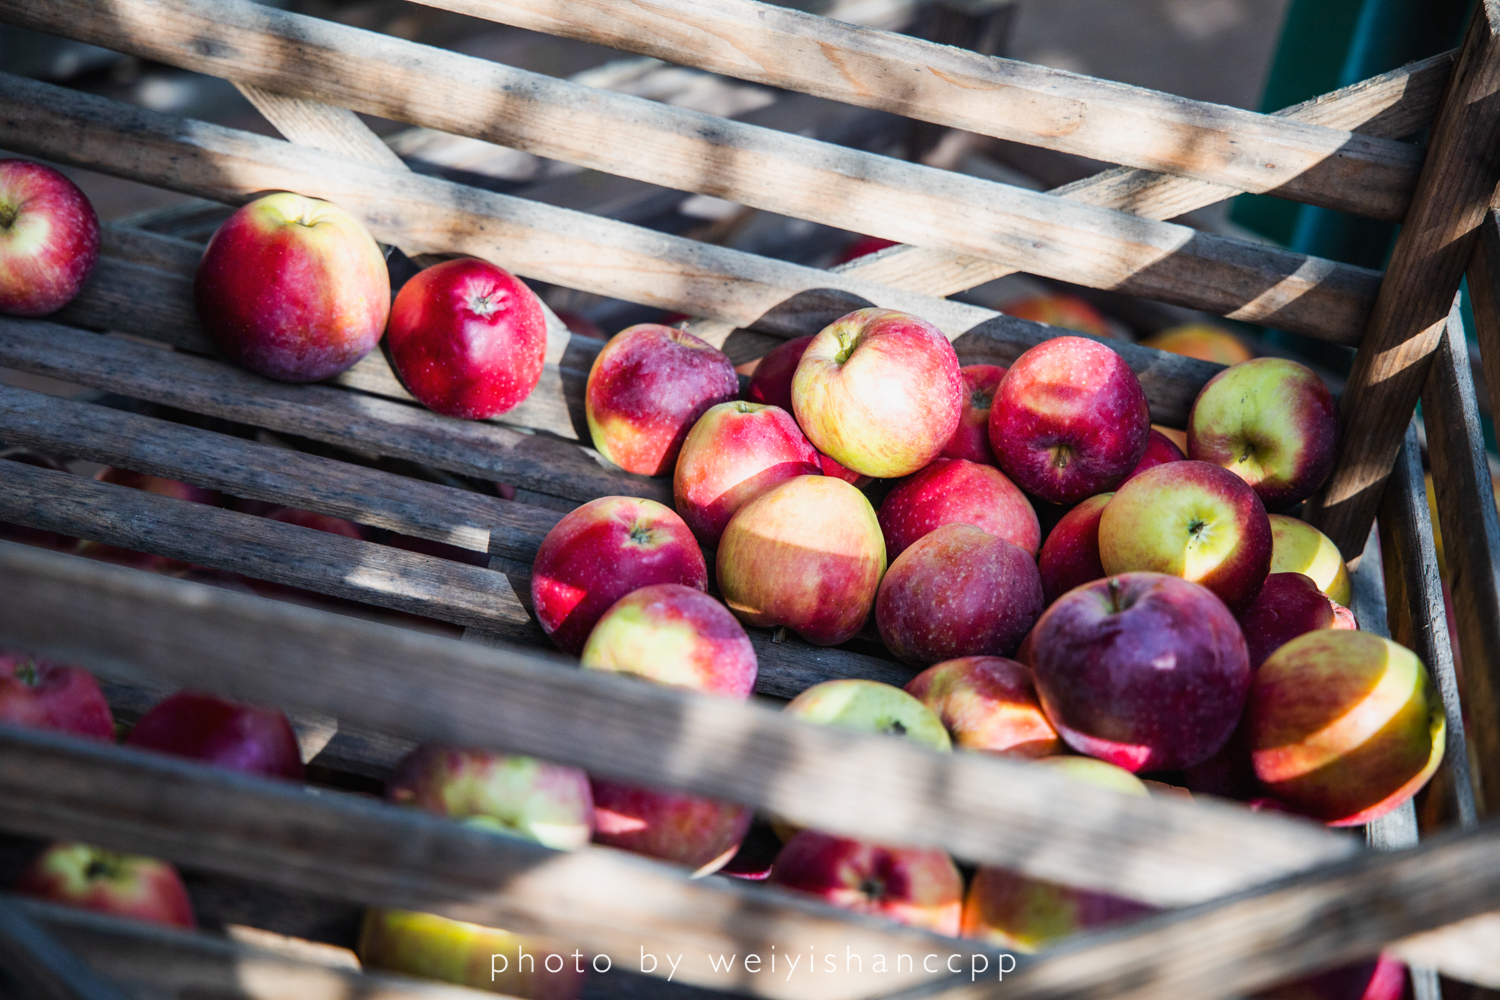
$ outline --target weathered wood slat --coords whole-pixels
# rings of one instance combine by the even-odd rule
[[[1455,293],[1471,257],[1478,230],[1500,175],[1500,0],[1481,0],[1447,88],[1411,209],[1401,229],[1378,297],[1340,404],[1342,439],[1338,462],[1326,485],[1308,501],[1306,517],[1337,543],[1347,559],[1357,556],[1372,522],[1404,428],[1422,390]]]
[[[477,137],[579,165],[908,243],[997,260],[1039,274],[1259,321],[1301,332],[1335,334],[1363,326],[1376,281],[1373,272],[1067,201],[995,183],[599,90],[239,0],[195,0],[167,5],[149,0],[123,0],[106,14],[82,0],[7,0],[0,10],[11,21],[277,91]],[[627,155],[648,148],[652,156]]]
[[[11,985],[20,991],[20,1000],[126,1000],[126,995],[58,941],[55,936],[11,897],[0,897],[0,969],[9,974]]]
[[[588,0],[561,5],[540,0],[422,0],[430,5],[544,32],[599,43],[730,76],[900,114],[951,127],[1145,169],[1170,173],[1396,220],[1403,216],[1420,158],[1415,150],[1317,125],[1225,107],[843,23],[754,0],[639,0],[623,3]]]

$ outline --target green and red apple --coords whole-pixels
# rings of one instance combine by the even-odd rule
[[[88,198],[73,182],[53,168],[21,159],[4,159],[0,161],[0,313],[30,317],[43,316],[57,311],[78,295],[98,258],[100,233],[98,218]]]
[[[587,958],[582,969],[571,953],[576,949],[559,945],[548,940],[418,912],[372,908],[367,910],[358,945],[358,955],[367,967],[447,982],[527,1000],[573,1000],[581,994],[587,978]],[[562,960],[555,971],[547,967],[554,957]]]
[[[829,904],[951,936],[958,935],[963,895],[963,879],[950,857],[940,849],[882,846],[804,829],[791,837],[776,857],[768,882],[812,896]]]
[[[1299,572],[1312,579],[1322,592],[1335,602],[1347,607],[1352,599],[1352,581],[1346,564],[1336,545],[1318,529],[1296,518],[1280,514],[1271,514],[1272,544],[1271,573]]]
[[[118,917],[183,928],[193,928],[196,923],[187,891],[175,868],[166,862],[73,842],[54,842],[25,869],[14,887],[18,893],[46,901]]]
[[[842,679],[823,682],[806,689],[784,707],[786,714],[818,725],[827,725],[870,733],[899,736],[935,750],[948,751],[952,750],[952,741],[940,718],[921,701],[899,688],[876,681],[861,679]]]

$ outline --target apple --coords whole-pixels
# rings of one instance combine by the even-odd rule
[[[678,512],[704,545],[715,546],[729,520],[743,505],[770,488],[797,475],[822,475],[820,456],[787,411],[776,406],[738,401],[718,404],[707,411],[692,428],[684,442],[674,473],[674,498]]]
[[[996,459],[988,438],[989,416],[996,390],[1007,369],[1001,366],[980,364],[962,367],[960,373],[963,385],[963,398],[959,426],[941,453],[945,457],[965,460],[988,465],[997,465]]]
[[[833,267],[880,251],[887,248],[897,245],[895,241],[883,238],[870,236],[859,236],[840,251],[829,266]]]
[[[1238,617],[1246,639],[1252,670],[1258,669],[1268,656],[1278,648],[1297,636],[1319,629],[1358,629],[1353,612],[1335,602],[1320,591],[1313,580],[1301,573],[1271,573],[1259,595]]]
[[[670,474],[689,430],[711,406],[735,399],[739,393],[738,377],[729,358],[705,342],[681,330],[656,324],[638,324],[620,332],[597,354],[588,376],[585,393],[586,418],[595,449],[606,459],[628,472],[651,476]]]
[[[558,850],[574,850],[587,846],[593,829],[593,807],[588,776],[581,770],[517,755],[431,743],[423,744],[403,758],[386,781],[386,799],[392,803],[421,809],[429,813],[535,841]]]
[[[1335,826],[1361,825],[1382,816],[1414,795],[1436,771],[1445,750],[1446,724],[1443,707],[1423,663],[1410,651],[1386,639],[1360,631],[1321,629],[1297,637],[1273,652],[1255,674],[1248,705],[1247,730],[1254,771],[1271,795],[1298,811]]]
[[[880,586],[876,601],[876,620],[883,642],[898,660],[912,666],[924,666],[961,656],[1012,654],[1046,608],[1037,564],[1026,551],[969,524],[947,524],[921,538],[893,561]]]
[[[90,673],[80,667],[65,665],[35,658],[24,652],[0,650],[0,722],[36,728],[49,729],[112,742],[115,737],[113,717],[99,685]]]
[[[1280,510],[1294,505],[1318,490],[1333,469],[1339,437],[1337,411],[1332,395],[1321,379],[1305,366],[1283,358],[1267,357],[1240,363],[1217,374],[1203,387],[1191,410],[1188,425],[1188,454],[1192,459],[1209,462],[1233,471],[1253,487],[1267,508]]]
[[[1145,915],[1153,910],[1150,906],[1119,897],[1042,880],[1006,869],[988,865],[978,867],[965,900],[962,918],[962,935],[994,945],[1029,953],[1039,950],[1076,932]],[[1146,785],[1125,770],[1087,757],[1048,757],[1036,762],[1059,771],[1070,778],[1128,795],[1143,797],[1149,794]]]
[[[1256,598],[1270,570],[1272,539],[1270,523],[1259,496],[1237,475],[1216,465],[1199,461],[1180,461],[1149,469],[1120,488],[1104,509],[1098,526],[1101,562],[1107,574],[1143,571],[1166,573],[1206,586],[1234,610],[1242,610]]]
[[[234,771],[301,781],[305,774],[296,737],[288,719],[280,709],[240,703],[202,692],[179,691],[154,706],[141,717],[124,741],[127,746],[173,754]]]
[[[1069,504],[1116,487],[1141,461],[1149,442],[1150,422],[1148,402],[1135,374],[1118,354],[1102,344],[1080,337],[1062,335],[1028,349],[1010,366],[993,399],[988,436],[1000,467],[1024,491],[1052,503]]]
[[[894,559],[923,536],[943,525],[954,523],[971,524],[1018,547],[1034,557],[1041,542],[1040,525],[1035,510],[1022,492],[997,468],[963,459],[939,458],[899,484],[884,499],[878,515],[889,558]]]
[[[1070,747],[1135,773],[1187,768],[1207,760],[1227,743],[1244,707],[1251,677],[1246,641],[1228,608],[1210,590],[1177,577],[1159,573],[1131,572],[1079,587],[1058,598],[1036,625],[1030,660],[1038,696],[1050,721]]]
[[[75,299],[91,272],[99,252],[100,228],[98,218],[88,198],[74,183],[58,171],[38,163],[17,159],[0,159],[0,313],[31,317],[49,315]]]
[[[366,967],[437,980],[529,1000],[574,1000],[581,994],[588,976],[589,957],[574,958],[574,948],[558,945],[546,940],[418,912],[372,908],[367,909],[358,944],[358,957]]]
[[[23,871],[14,888],[19,893],[53,903],[124,918],[183,928],[194,928],[196,923],[187,891],[175,868],[165,861],[118,852],[75,842],[54,842]]]
[[[892,478],[912,474],[938,456],[957,429],[962,409],[963,388],[957,357],[946,336],[933,325],[914,316],[886,309],[866,308],[849,313],[822,330],[807,347],[797,367],[792,386],[793,409],[799,424],[818,450],[853,472],[878,478]]]
[[[1064,294],[1050,294],[1033,296],[1011,301],[1002,306],[1000,311],[1011,316],[1057,327],[1108,338],[1114,336],[1107,319],[1086,301],[1076,296]]]
[[[820,466],[824,475],[840,479],[860,489],[872,482],[872,477],[854,472],[841,465],[829,456],[819,453]]]
[[[268,519],[354,539],[363,540],[366,536],[360,526],[349,520],[305,510],[293,508],[282,507],[272,509],[263,515]]]
[[[1125,478],[1121,483],[1126,482],[1147,470],[1166,463],[1185,460],[1186,456],[1176,444],[1159,430],[1152,428],[1146,451],[1140,462]]]
[[[1141,340],[1140,345],[1208,362],[1231,366],[1253,359],[1254,355],[1237,337],[1216,325],[1205,323],[1189,323],[1165,329]]]
[[[545,633],[559,649],[577,656],[600,617],[620,598],[641,587],[659,583],[676,583],[706,591],[708,568],[687,524],[673,510],[653,500],[630,497],[603,497],[583,505],[563,516],[544,538],[533,563],[531,591],[534,612]]]
[[[852,729],[864,732],[900,736],[934,750],[951,751],[952,742],[947,730],[933,710],[902,689],[876,681],[860,679],[842,679],[822,682],[804,690],[784,707],[785,714],[813,723]]]
[[[751,807],[662,788],[638,787],[595,778],[592,782],[596,828],[593,840],[597,843],[680,865],[690,870],[695,878],[718,871],[735,856],[755,816]]]
[[[1106,576],[1101,560],[1099,542],[1099,524],[1104,510],[1115,493],[1103,493],[1080,502],[1063,516],[1053,528],[1042,546],[1038,561],[1045,599],[1049,605],[1067,591]]]
[[[524,283],[500,267],[478,258],[451,259],[416,273],[399,291],[391,308],[386,340],[394,367],[408,390],[424,405],[440,414],[467,419],[486,419],[507,412],[528,397],[540,379],[547,347],[546,320],[537,297]]]
[[[774,348],[762,358],[751,376],[746,396],[749,401],[778,407],[788,412],[792,412],[792,381],[801,358],[815,337],[809,335],[788,340]]]
[[[700,590],[677,584],[658,584],[637,589],[615,603],[596,623],[581,654],[583,668],[630,674],[660,683],[741,699],[751,696],[758,670],[755,651],[742,626],[724,606]]]
[[[1406,966],[1396,958],[1383,954],[1377,958],[1335,968],[1255,994],[1257,1000],[1401,1000],[1408,995]]]
[[[926,669],[905,685],[905,690],[936,714],[948,732],[955,748],[1030,758],[1046,757],[1062,750],[1061,740],[1043,712],[1036,695],[1029,668],[1017,661],[993,656],[971,656],[944,661]]]
[[[95,480],[136,489],[166,497],[217,506],[222,503],[222,495],[216,491],[195,486],[180,481],[162,478],[115,467],[106,466],[94,475]]]
[[[1338,547],[1319,530],[1299,519],[1281,514],[1270,514],[1273,544],[1270,573],[1296,572],[1307,575],[1331,600],[1346,607],[1352,599],[1352,580]]]
[[[1241,801],[1251,805],[1265,795],[1265,790],[1256,777],[1251,759],[1244,713],[1226,745],[1205,761],[1184,769],[1183,780],[1186,787],[1193,791]]]
[[[386,325],[391,303],[389,277],[383,253],[366,229],[346,211],[324,201],[284,192],[264,196],[241,207],[221,225],[210,240],[197,269],[194,292],[199,322],[227,358],[258,374],[285,382],[321,381],[350,368],[378,344]]]
[[[755,626],[785,626],[815,645],[833,646],[852,638],[866,622],[886,567],[885,545],[875,512],[863,494],[850,484],[830,476],[799,476],[777,485],[739,509],[724,530],[716,556],[716,577],[726,604],[742,621]]]
[[[963,894],[963,879],[950,857],[940,849],[882,846],[804,829],[791,837],[777,856],[768,882],[812,896],[828,904],[950,936],[958,935]]]

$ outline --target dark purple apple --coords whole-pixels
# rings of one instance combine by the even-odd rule
[[[115,733],[111,711],[98,684],[90,673],[80,667],[59,664],[35,658],[24,652],[0,650],[0,722],[37,728],[49,729],[113,742]]]
[[[302,781],[305,774],[295,734],[285,714],[279,709],[235,702],[202,692],[180,691],[163,700],[142,716],[124,742],[128,746],[158,751],[245,773]]]
[[[1246,639],[1252,669],[1257,669],[1275,650],[1300,635],[1319,629],[1358,629],[1353,613],[1325,595],[1311,578],[1301,573],[1273,573],[1268,576],[1258,598],[1238,616]]]
[[[1039,555],[1039,569],[1046,599],[1049,605],[1063,594],[1077,586],[1103,578],[1106,574],[1101,561],[1099,542],[1099,524],[1104,510],[1114,493],[1104,493],[1082,501],[1063,516],[1048,535]]]

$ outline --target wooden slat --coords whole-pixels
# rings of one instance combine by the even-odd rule
[[[11,985],[19,991],[19,1000],[126,1000],[126,995],[58,941],[55,936],[12,898],[0,896],[0,969],[9,974]]]
[[[590,88],[240,0],[195,0],[167,5],[147,0],[120,0],[105,13],[86,0],[5,0],[0,15],[22,24],[290,94],[477,137],[595,169],[908,243],[993,259],[1030,272],[1255,320],[1300,332],[1334,334],[1363,326],[1376,281],[1374,272],[1057,199],[1008,186]]]
[[[1394,220],[1402,217],[1420,159],[1416,150],[1320,126],[1196,101],[1018,61],[992,57],[907,36],[875,31],[752,0],[583,0],[562,5],[544,0],[423,0],[432,6],[640,53],[726,75],[909,116],[929,122],[1139,168],[1170,173]]]
[[[1338,462],[1326,485],[1308,501],[1306,516],[1339,546],[1347,559],[1357,555],[1372,522],[1403,431],[1420,394],[1455,293],[1470,258],[1481,219],[1500,179],[1500,0],[1481,0],[1446,92],[1410,212],[1399,233],[1388,269],[1340,404],[1342,440]]]
[[[1500,519],[1496,518],[1492,481],[1482,441],[1476,453],[1471,446],[1442,462],[1444,476],[1439,479],[1439,453],[1446,453],[1449,441],[1436,439],[1445,432],[1435,426],[1429,428],[1439,513],[1463,656],[1464,703],[1471,720],[1471,736],[1486,813],[1500,809]],[[1499,412],[1500,374],[1500,215],[1491,210],[1484,219],[1467,272],[1479,347],[1492,413]],[[1436,380],[1444,376],[1433,373],[1427,392],[1431,393]],[[1445,488],[1449,476],[1454,477],[1452,486]],[[1424,411],[1431,407],[1424,396]]]

